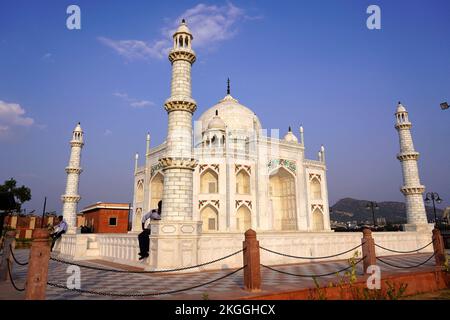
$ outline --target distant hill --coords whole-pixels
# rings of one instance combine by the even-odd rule
[[[372,221],[372,211],[367,209],[366,206],[369,200],[360,200],[349,198],[345,198],[340,200],[332,206],[332,211],[330,214],[330,219],[341,222],[356,221],[360,222],[368,220],[368,221]],[[384,202],[378,202],[379,209],[375,211],[375,218],[380,217],[384,217],[388,223],[406,223],[406,205],[402,202],[397,202],[388,201]],[[427,214],[429,222],[430,221],[434,220],[433,207],[426,207]],[[442,217],[443,210],[439,209],[436,209],[438,218]]]

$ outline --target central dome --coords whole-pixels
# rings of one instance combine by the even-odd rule
[[[255,123],[257,131],[261,129],[261,124],[258,118],[253,111],[239,103],[238,101],[229,94],[227,94],[219,103],[208,109],[197,119],[202,122],[202,132],[207,129],[210,122],[216,115],[216,111],[225,124],[228,130],[233,131],[253,131]]]

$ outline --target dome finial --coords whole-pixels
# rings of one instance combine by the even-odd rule
[[[228,77],[227,82],[227,95],[230,95],[230,80]]]
[[[288,132],[292,132],[291,126],[290,127],[289,125]]]
[[[216,110],[215,113],[216,116],[218,116],[218,110]]]
[[[185,24],[183,23],[186,23],[185,19],[183,18],[181,22],[181,23]]]

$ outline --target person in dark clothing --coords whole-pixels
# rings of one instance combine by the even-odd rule
[[[158,201],[158,209],[154,209],[149,212],[143,216],[142,221],[142,232],[138,236],[139,246],[140,250],[139,255],[140,256],[139,260],[146,259],[149,255],[149,248],[150,242],[149,237],[151,233],[151,227],[150,220],[161,220],[161,213],[162,201]]]

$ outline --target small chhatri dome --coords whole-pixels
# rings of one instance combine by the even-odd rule
[[[297,137],[293,134],[290,125],[289,128],[288,133],[284,136],[284,140],[288,142],[298,142],[298,141]]]
[[[208,130],[214,129],[219,130],[224,130],[226,129],[226,125],[224,121],[220,118],[218,114],[218,110],[216,110],[215,115],[210,121],[208,125]]]
[[[397,107],[397,112],[396,110],[397,114],[399,112],[407,112],[406,108],[402,105],[400,101],[399,100]]]
[[[80,122],[79,121],[74,130],[74,132],[82,132],[82,130]]]
[[[175,34],[182,33],[186,33],[192,36],[191,32],[186,23],[185,19],[182,19],[182,21],[180,25],[176,31]]]

